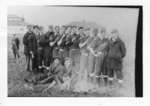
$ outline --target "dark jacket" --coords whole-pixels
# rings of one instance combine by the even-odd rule
[[[54,35],[54,32],[47,32],[46,34],[42,35],[40,39],[39,40],[39,45],[43,47],[49,47],[50,45],[49,46],[50,41],[50,37]]]
[[[53,42],[55,44],[51,47],[57,47],[57,42],[59,41],[60,37],[59,32],[58,34],[54,34],[51,36],[50,37],[50,42]]]
[[[71,35],[66,35],[65,42],[65,48],[70,49],[73,43],[72,44],[72,39]]]
[[[23,38],[23,42],[24,46],[28,46],[29,42],[28,37],[33,34],[32,32],[29,32],[25,33],[25,34]]]
[[[37,52],[37,48],[38,44],[36,35],[34,34],[33,34],[29,36],[28,40],[29,44],[28,42],[29,46],[28,44],[29,50],[29,52],[33,52],[33,54],[36,54]]]
[[[25,34],[23,38],[24,49],[24,53],[25,55],[29,55],[29,36],[33,34],[32,32],[29,32],[25,33]]]
[[[121,70],[122,68],[122,60],[125,56],[126,54],[126,50],[124,42],[119,38],[114,42],[111,42],[109,45],[108,49],[108,53],[106,59],[106,66],[108,69]]]
[[[72,43],[71,48],[74,49],[78,49],[79,47],[80,39],[80,35],[76,34],[73,34],[72,37],[72,41],[71,39]]]
[[[120,39],[119,38],[114,42],[110,43],[109,48],[108,56],[109,58],[122,59],[126,54],[126,50],[124,42]]]

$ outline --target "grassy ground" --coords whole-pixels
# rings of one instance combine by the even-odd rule
[[[25,79],[29,74],[29,72],[25,71],[25,66],[24,61],[20,61],[22,62],[19,64],[17,64],[15,60],[14,61],[13,57],[9,57],[8,68],[9,72],[8,70],[8,96],[11,97],[39,97],[37,96],[43,97],[47,96],[54,97],[80,97],[78,96],[83,97],[88,97],[95,96],[93,97],[106,96],[114,96],[116,95],[111,95],[105,92],[98,93],[94,92],[90,93],[92,92],[86,93],[76,93],[69,91],[60,91],[58,87],[57,86],[51,89],[47,92],[46,93],[42,93],[43,89],[47,87],[48,85],[49,84],[41,85],[34,85],[28,84],[24,81],[24,77]],[[30,87],[33,87],[33,89],[30,89]],[[24,60],[23,56],[22,59]]]

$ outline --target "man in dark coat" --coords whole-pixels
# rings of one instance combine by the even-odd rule
[[[42,44],[40,43],[44,35],[42,29],[42,27],[40,27],[39,32],[36,38],[37,38],[37,60],[38,70],[41,71],[43,70],[43,67],[42,67],[44,59],[44,53],[43,55],[44,48]]]
[[[33,34],[31,34],[28,40],[29,40],[29,55],[31,56],[32,60],[32,71],[35,72],[37,71],[38,67],[38,61],[37,63],[38,59],[37,56],[38,56],[37,52],[38,46],[38,38],[39,32],[38,34],[39,30],[38,32],[39,28],[36,24],[34,27],[33,25]]]
[[[123,79],[123,75],[122,70],[123,66],[122,64],[123,58],[124,58],[126,54],[126,50],[124,42],[118,37],[119,33],[117,30],[114,30],[110,33],[112,34],[111,43],[109,44],[109,48],[106,60],[106,65],[108,73],[109,79],[110,84],[112,84],[113,79],[114,75],[114,71],[116,74],[116,78],[117,76],[118,83],[122,83]]]
[[[29,38],[33,33],[32,26],[30,25],[31,26],[27,26],[28,31],[26,32],[23,38],[24,50],[24,54],[26,58],[27,67],[27,71],[30,71],[30,63],[31,57],[29,51]]]
[[[52,49],[53,49],[50,45],[50,43],[52,39],[53,35],[54,37],[53,26],[49,26],[49,31],[41,37],[41,38],[39,42],[40,46],[43,48],[43,53],[42,51],[44,63],[44,67],[48,68],[52,62]],[[41,61],[40,59],[39,61]],[[41,64],[42,66],[42,63]]]

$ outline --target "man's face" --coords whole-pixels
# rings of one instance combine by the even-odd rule
[[[74,34],[75,33],[75,29],[73,28],[71,28],[71,34]]]
[[[55,28],[55,32],[58,33],[59,31],[59,27],[57,25]]]
[[[34,28],[34,30],[33,30],[36,35],[40,34],[39,33],[39,29],[38,28]]]
[[[60,63],[60,61],[57,57],[54,61],[54,62],[56,65]]]
[[[79,34],[79,32],[78,28],[75,28],[75,33],[78,34]]]
[[[32,27],[30,26],[27,28],[29,32],[33,31]]]
[[[86,36],[90,36],[90,30],[85,30],[84,32]]]
[[[71,32],[71,28],[69,26],[67,29],[67,34],[70,34]]]
[[[118,37],[118,33],[112,33],[112,41],[115,42]]]
[[[71,64],[71,60],[66,60],[65,63],[65,67],[69,67]]]
[[[81,34],[83,34],[83,29],[79,29],[79,34],[83,35]]]
[[[92,37],[93,37],[92,29],[90,29],[89,32],[89,36]]]
[[[98,30],[97,29],[93,29],[92,32],[93,36],[97,36],[98,34]]]
[[[63,34],[65,32],[65,28],[63,27],[61,27],[60,32],[60,34]]]
[[[48,31],[49,30],[51,33],[53,31],[53,27],[49,27]]]
[[[98,36],[100,39],[104,39],[105,35],[105,34],[106,33],[102,32],[98,34]]]

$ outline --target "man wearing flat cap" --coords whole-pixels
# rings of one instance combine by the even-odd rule
[[[28,71],[32,71],[30,69],[30,65],[31,57],[29,51],[29,38],[33,33],[33,26],[32,25],[28,25],[27,27],[27,31],[23,37],[24,50],[24,54],[26,58],[27,67],[26,70]]]
[[[126,54],[126,50],[124,42],[120,39],[118,30],[114,29],[113,31],[112,29],[111,36],[112,34],[111,38],[111,42],[108,49],[108,52],[106,60],[106,65],[108,73],[109,79],[109,83],[111,84],[113,83],[114,73],[116,73],[117,80],[120,86],[120,83],[122,86],[123,79],[123,75],[122,70],[123,66],[122,62],[123,64],[123,58],[124,58]]]

